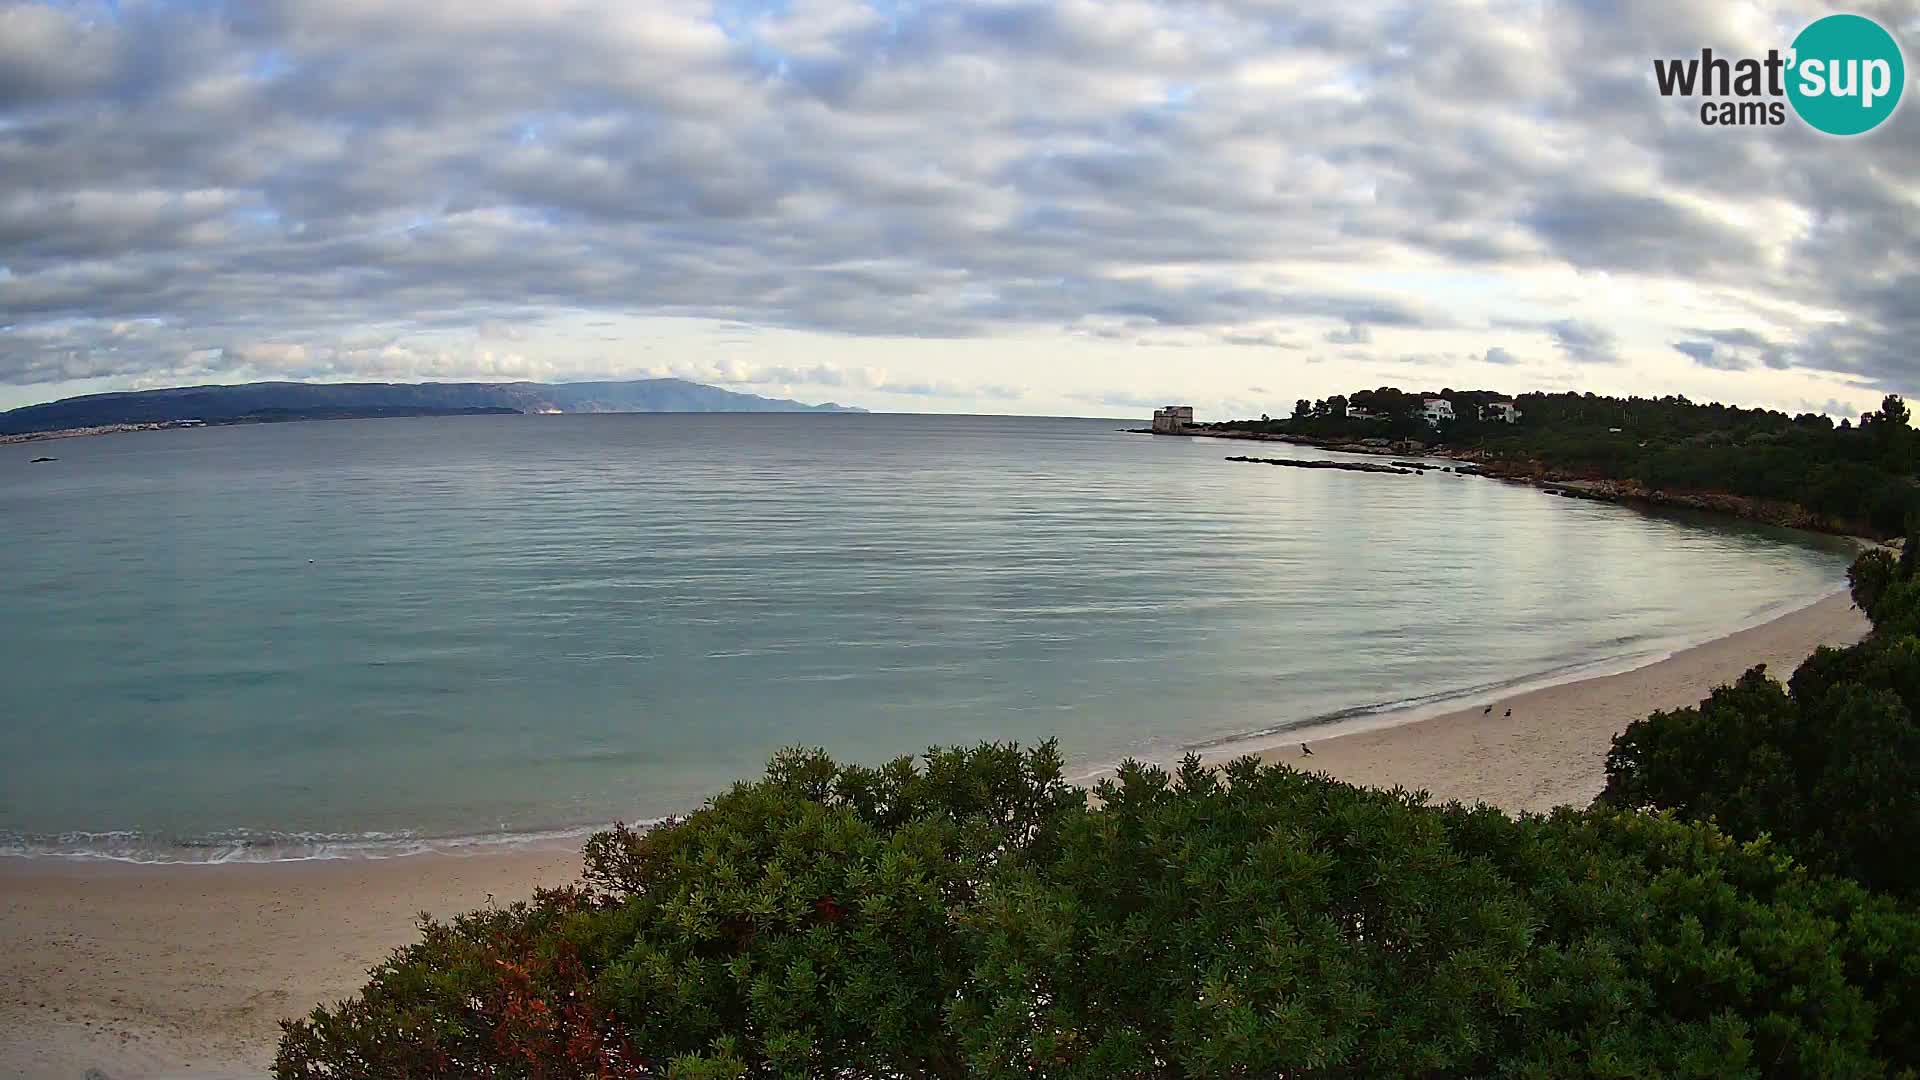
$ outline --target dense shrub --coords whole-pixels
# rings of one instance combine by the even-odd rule
[[[1568,1076],[1880,1076],[1914,1068],[1920,919],[1847,881],[1813,878],[1765,841],[1737,843],[1709,825],[1603,809],[1513,820],[1492,809],[1428,808],[1422,796],[1362,789],[1245,759],[1217,771],[1190,761],[1174,773],[1130,765],[1092,801],[1063,782],[1052,745],[1028,752],[990,745],[871,770],[837,765],[818,752],[779,755],[762,781],[737,786],[689,817],[643,834],[615,829],[590,844],[585,885],[439,924],[381,966],[356,998],[286,1026],[275,1074],[283,1078],[438,1076],[920,1077]]]
[[[1042,860],[1061,814],[1084,803],[1085,793],[1062,782],[1056,749],[1049,743],[1029,752],[995,746],[930,752],[923,770],[902,759],[879,770],[837,765],[818,752],[780,753],[759,783],[738,785],[689,818],[641,834],[621,827],[593,838],[586,851],[584,889],[541,894],[531,903],[427,925],[422,940],[380,967],[359,998],[287,1027],[275,1071],[281,1077],[667,1075],[960,1075],[951,1040],[942,1034],[945,1007],[959,992],[972,956],[956,914],[972,909],[997,864],[1027,854]]]
[[[1847,649],[1822,648],[1804,662],[1784,689],[1759,667],[1694,707],[1652,714],[1617,736],[1607,760],[1608,783],[1602,800],[1618,807],[1673,810],[1682,816],[1712,820],[1738,838],[1769,836],[1808,866],[1910,898],[1920,893],[1920,741],[1920,584],[1910,561],[1872,550],[1859,557],[1849,574],[1856,603],[1867,611],[1874,628],[1868,639]]]

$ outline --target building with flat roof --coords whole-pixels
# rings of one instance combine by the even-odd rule
[[[1152,427],[1153,432],[1168,434],[1179,432],[1193,425],[1193,407],[1169,405],[1163,408],[1155,410],[1153,414]]]
[[[1521,414],[1513,400],[1499,400],[1482,405],[1479,410],[1479,416],[1482,421],[1497,421],[1510,424],[1517,423]]]
[[[1436,397],[1424,398],[1420,415],[1429,425],[1437,427],[1441,422],[1456,419],[1451,399]]]

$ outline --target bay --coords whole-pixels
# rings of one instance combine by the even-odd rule
[[[1081,774],[1130,756],[1169,761],[1189,748],[1499,693],[1506,687],[1625,667],[1764,619],[1841,586],[1850,548],[1842,541],[1701,517],[1654,515],[1461,475],[1389,476],[1226,463],[1244,444],[1121,433],[1138,422],[1042,418],[775,414],[472,417],[263,425],[129,434],[3,448],[0,477],[0,850],[153,859],[279,858],[388,853],[536,835],[685,811],[794,743],[872,762],[939,744],[1057,737]],[[1261,456],[1329,456],[1268,444]]]

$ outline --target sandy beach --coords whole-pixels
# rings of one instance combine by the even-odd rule
[[[160,866],[0,858],[0,1077],[174,1077],[254,1077],[266,1073],[280,1019],[352,993],[369,967],[411,938],[414,919],[421,910],[442,916],[573,880],[579,861],[572,849],[299,863]],[[1782,679],[1817,645],[1855,642],[1867,628],[1844,594],[1835,594],[1769,622],[1684,651],[1640,669],[1524,693],[1499,701],[1489,716],[1480,705],[1429,719],[1315,742],[1309,759],[1291,742],[1268,756],[1358,783],[1426,789],[1438,800],[1484,801],[1517,811],[1588,802],[1603,786],[1603,757],[1614,734],[1649,711],[1688,705],[1758,662]]]
[[[271,864],[143,865],[89,861],[0,859],[0,1077],[81,1080],[95,1070],[111,1080],[162,1077],[252,1078],[267,1075],[281,1019],[349,995],[361,984],[367,969],[410,940],[420,911],[441,916],[529,895],[536,887],[573,881],[579,870],[577,851],[550,850]]]
[[[1604,759],[1615,734],[1651,712],[1697,704],[1712,688],[1732,682],[1753,665],[1764,663],[1772,677],[1784,681],[1818,645],[1850,645],[1865,635],[1869,624],[1843,591],[1770,621],[1676,653],[1666,659],[1623,673],[1551,686],[1406,724],[1311,742],[1313,757],[1304,756],[1297,740],[1264,751],[1261,757],[1359,784],[1429,791],[1435,801],[1486,802],[1511,811],[1543,812],[1564,804],[1587,806],[1605,785]]]

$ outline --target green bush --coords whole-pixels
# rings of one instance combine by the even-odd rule
[[[1849,568],[1848,577],[1851,597],[1856,607],[1863,612],[1871,613],[1898,577],[1898,565],[1892,553],[1881,547],[1863,553]]]
[[[1766,841],[1737,843],[1710,825],[1604,809],[1513,820],[1492,809],[1430,808],[1419,795],[1361,789],[1246,759],[1216,771],[1190,760],[1174,773],[1130,764],[1089,798],[1063,782],[1055,748],[942,750],[874,770],[836,764],[817,751],[780,754],[763,780],[737,786],[687,818],[643,833],[618,828],[591,841],[583,885],[425,927],[420,941],[394,954],[355,998],[284,1026],[277,1077],[859,1077],[1912,1076],[1920,919],[1847,881],[1814,878]]]
[[[1867,640],[1846,649],[1820,649],[1803,663],[1785,689],[1756,667],[1732,686],[1717,689],[1700,706],[1659,713],[1631,725],[1615,739],[1607,760],[1608,783],[1601,800],[1617,807],[1671,810],[1683,816],[1712,821],[1739,838],[1768,836],[1813,869],[1855,878],[1868,886],[1913,899],[1920,893],[1920,736],[1920,578],[1885,552],[1871,551],[1858,558],[1849,575],[1856,604],[1866,610],[1875,628]]]

